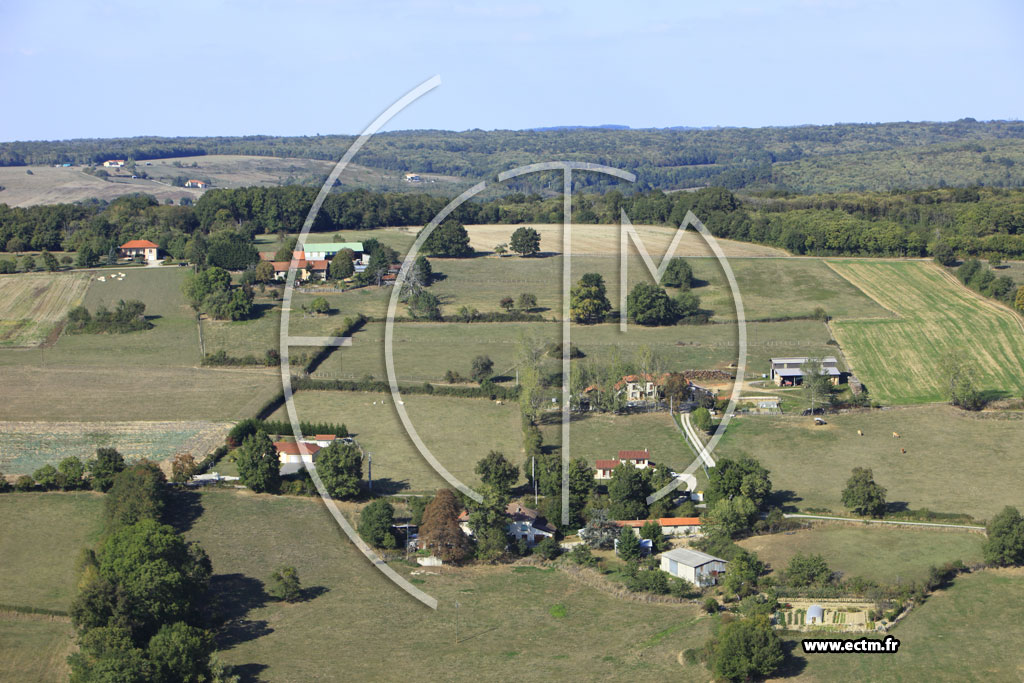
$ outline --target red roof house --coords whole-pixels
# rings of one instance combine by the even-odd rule
[[[146,261],[156,261],[158,258],[159,246],[148,240],[130,240],[119,247],[121,256],[127,258],[134,258],[137,256],[143,256]]]

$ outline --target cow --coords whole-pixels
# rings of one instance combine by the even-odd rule
[[[893,438],[897,439],[901,438],[899,433],[897,432],[893,432],[892,435]]]
[[[906,454],[906,450],[905,448],[901,448],[901,454]]]
[[[864,436],[864,434],[862,430],[858,429],[857,432],[858,436]]]

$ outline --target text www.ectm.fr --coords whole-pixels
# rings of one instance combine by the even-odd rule
[[[863,638],[853,640],[831,639],[807,639],[802,642],[804,653],[897,653],[901,642],[893,636],[887,636],[882,640]]]

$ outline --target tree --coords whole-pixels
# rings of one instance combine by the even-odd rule
[[[548,536],[544,538],[535,545],[534,552],[544,559],[549,561],[557,558],[562,552],[560,545],[553,537]]]
[[[149,642],[146,652],[152,668],[153,676],[150,680],[160,683],[202,683],[210,680],[209,660],[214,648],[213,635],[206,630],[183,622],[177,622],[163,626]]]
[[[679,317],[673,302],[668,296],[664,289],[656,285],[645,282],[641,282],[634,286],[627,297],[627,315],[638,324],[649,326],[670,325],[675,323]]]
[[[832,572],[823,556],[819,554],[806,555],[799,552],[790,559],[786,571],[786,577],[789,584],[795,587],[804,587],[825,584],[831,580]]]
[[[275,253],[274,259],[279,262],[290,262],[297,245],[297,237],[287,237]]]
[[[1024,564],[1024,520],[1017,508],[1007,506],[989,521],[987,528],[987,539],[983,547],[983,554],[985,563],[996,566],[1011,566]]]
[[[269,594],[279,600],[292,603],[297,602],[301,599],[302,594],[300,581],[297,570],[294,566],[281,566],[273,572],[270,577],[270,587]]]
[[[79,651],[68,657],[71,673],[70,681],[85,683],[95,681],[115,681],[129,683],[145,683],[155,679],[152,665],[143,649],[135,646],[129,629],[117,626],[101,626],[82,633],[79,639]]]
[[[537,307],[537,299],[535,295],[530,293],[521,293],[517,300],[517,308],[522,311],[527,312]]]
[[[218,267],[212,267],[187,276],[183,282],[182,290],[186,298],[195,310],[200,310],[204,302],[212,293],[229,291],[231,284],[231,275],[225,270]]]
[[[740,598],[757,593],[758,587],[758,580],[761,574],[765,572],[766,568],[765,564],[759,560],[755,554],[745,550],[740,550],[730,561],[726,569],[724,584],[726,591]]]
[[[466,257],[473,254],[473,250],[470,246],[468,233],[461,223],[452,220],[448,220],[435,227],[423,244],[423,252],[429,256],[456,258]]]
[[[66,491],[75,490],[82,487],[84,480],[86,470],[85,465],[81,459],[75,456],[68,456],[61,460],[57,467],[58,473],[58,485]]]
[[[963,357],[955,352],[951,352],[943,358],[943,364],[948,381],[947,388],[947,397],[952,405],[960,407],[965,410],[977,411],[984,407],[984,399],[978,390],[976,378],[977,374],[976,368]]]
[[[586,273],[570,291],[570,314],[574,322],[587,323],[594,323],[603,321],[611,309],[611,305],[607,297],[605,284],[601,275],[596,273]]]
[[[705,497],[709,506],[720,500],[742,495],[747,497],[759,508],[763,507],[771,490],[770,472],[758,462],[748,456],[742,456],[738,458],[723,459],[710,471],[708,486]]]
[[[487,379],[493,375],[493,369],[494,363],[487,355],[481,355],[473,358],[471,369],[471,376],[476,382],[481,382]]]
[[[747,532],[757,519],[757,506],[749,499],[741,494],[730,499],[722,499],[710,505],[703,519],[703,525],[709,534],[717,534],[725,538],[733,538]]]
[[[112,486],[115,475],[125,469],[125,462],[123,456],[114,448],[105,447],[97,449],[96,458],[90,464],[92,487],[95,491],[106,492]]]
[[[329,268],[330,277],[335,280],[343,280],[353,276],[355,272],[354,263],[355,253],[350,249],[345,248],[338,251],[331,261]]]
[[[612,476],[607,488],[610,502],[609,513],[618,520],[624,520],[645,519],[648,513],[646,499],[652,492],[650,481],[643,471],[628,463],[620,463],[612,472]]]
[[[709,667],[717,678],[732,681],[744,681],[756,677],[768,677],[779,668],[784,660],[784,654],[780,640],[766,616],[760,615],[754,617],[735,620],[723,625],[711,647],[712,655],[709,662]]]
[[[855,514],[879,517],[885,513],[886,507],[885,495],[887,490],[874,482],[871,468],[854,467],[842,495],[842,503]]]
[[[645,523],[639,531],[639,538],[652,541],[652,553],[659,553],[668,548],[668,541],[660,524],[654,520],[650,520]]]
[[[519,468],[508,461],[502,453],[492,450],[476,464],[475,471],[483,483],[502,496],[508,496],[519,479]]]
[[[932,252],[935,259],[939,264],[948,267],[953,265],[957,262],[956,253],[952,246],[945,242],[941,242],[936,244]]]
[[[501,257],[508,251],[508,246],[505,242],[494,246],[494,253]]]
[[[188,482],[197,471],[198,464],[190,452],[183,452],[175,455],[172,464],[172,476],[171,481],[175,483],[183,483]]]
[[[409,273],[408,278],[408,283],[417,287],[427,287],[432,284],[434,276],[431,264],[427,258],[422,254],[417,256]]]
[[[359,450],[354,444],[344,443],[337,440],[317,453],[316,470],[325,487],[332,497],[343,499],[350,499],[359,495],[362,472],[362,456]]]
[[[505,296],[500,300],[499,304],[505,311],[511,312],[515,306],[515,300],[510,296]]]
[[[599,509],[592,510],[585,526],[580,532],[580,538],[591,548],[607,549],[613,547],[615,540],[620,535],[620,528],[608,516],[608,512],[604,509]]]
[[[397,546],[397,541],[392,529],[394,522],[394,506],[382,499],[376,499],[361,510],[359,517],[359,534],[366,542],[376,547],[389,549]]]
[[[236,453],[235,457],[241,483],[257,493],[265,492],[276,493],[280,490],[280,458],[276,448],[265,431],[260,429],[256,433],[245,438],[241,447]]]
[[[257,282],[272,282],[275,278],[275,272],[273,264],[268,261],[260,261],[255,267],[253,271],[255,278]]]
[[[468,558],[472,551],[469,540],[458,524],[459,506],[453,493],[448,489],[440,489],[430,503],[425,507],[419,533],[420,540],[424,547],[445,562],[457,564]]]
[[[506,513],[508,497],[487,486],[483,491],[483,501],[471,505],[468,515],[468,525],[473,533],[476,542],[475,553],[477,559],[481,561],[494,562],[505,558],[509,551],[508,519]]]
[[[310,302],[308,310],[312,313],[320,315],[329,313],[330,309],[330,305],[326,299],[327,298],[321,296],[315,298]]]
[[[82,246],[77,250],[75,264],[79,268],[89,268],[95,265],[98,258],[95,252],[88,244]],[[9,244],[8,246],[8,251],[12,251]]]
[[[218,230],[211,236],[206,256],[207,264],[231,270],[241,270],[259,261],[259,254],[247,236],[233,229]]]
[[[540,250],[540,243],[541,239],[539,234],[535,229],[527,227],[519,227],[513,233],[509,243],[511,250],[523,256],[531,256],[537,254]]]
[[[674,308],[675,314],[678,318],[688,318],[697,315],[700,311],[700,298],[691,291],[686,290],[678,293],[672,300],[672,304]]]
[[[704,433],[710,433],[714,427],[714,423],[708,409],[702,406],[694,410],[691,419],[695,428]]]
[[[53,272],[59,270],[59,264],[56,258],[48,250],[43,250],[40,255],[43,265],[48,271]]]
[[[39,468],[33,472],[32,477],[36,484],[46,490],[57,488],[58,484],[59,474],[56,468],[48,464]]]
[[[661,279],[661,285],[668,287],[672,287],[686,289],[690,289],[692,282],[692,269],[689,263],[683,258],[676,257],[670,260]]]
[[[426,291],[421,291],[410,296],[407,302],[409,313],[413,318],[421,318],[429,320],[439,320],[442,318],[439,299],[431,293]]]
[[[154,463],[145,460],[135,463],[116,475],[105,499],[104,514],[107,528],[112,530],[131,525],[144,520],[159,520],[165,504],[164,487],[166,479],[161,469]]]
[[[1024,312],[1024,286],[1021,286],[1017,289],[1014,301],[1014,306],[1019,312]]]
[[[616,551],[620,558],[626,562],[637,561],[641,558],[641,546],[640,541],[631,527],[627,526],[623,526],[620,531],[617,540]]]
[[[802,383],[802,389],[804,397],[810,405],[812,412],[817,405],[831,402],[833,397],[831,380],[820,362],[808,362],[800,369],[803,376]]]
[[[35,260],[33,256],[27,253],[22,260],[22,267],[25,272],[30,272],[35,270],[36,266]]]

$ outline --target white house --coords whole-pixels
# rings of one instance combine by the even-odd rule
[[[527,508],[516,502],[511,502],[506,508],[506,514],[509,518],[507,526],[507,533],[518,541],[525,538],[529,545],[533,545],[547,537],[553,537],[556,531],[537,511]],[[469,515],[464,509],[458,518],[460,527],[466,535],[473,536],[469,523]]]
[[[724,574],[728,562],[705,553],[687,548],[676,548],[662,554],[660,560],[660,568],[674,577],[682,578],[699,587],[704,587],[716,584],[720,576]]]
[[[323,259],[330,260],[340,251],[344,249],[349,249],[354,253],[355,261],[364,264],[368,262],[369,255],[364,253],[363,242],[331,242],[329,243],[306,243],[302,246],[302,250],[306,259],[311,260],[319,260]]]
[[[277,451],[280,463],[280,473],[283,475],[293,474],[304,468],[302,453],[299,442],[273,442]],[[319,451],[321,447],[315,443],[303,442],[311,458]]]
[[[644,469],[648,468],[655,469],[654,464],[650,459],[648,449],[642,450],[623,450],[618,452],[618,458],[595,461],[595,480],[600,481],[606,481],[611,479],[613,470],[621,464],[628,464],[632,465],[637,469]]]
[[[119,246],[121,256],[127,258],[134,258],[137,256],[143,256],[147,262],[152,262],[158,260],[159,250],[159,246],[148,240],[131,240]]]
[[[125,160],[108,160],[102,163],[104,167],[108,167],[119,168],[125,166]]]
[[[192,188],[205,189],[209,187],[208,183],[202,180],[196,179],[189,179],[185,182],[184,187],[188,188]]]
[[[701,522],[699,517],[672,517],[668,518],[659,518],[655,520],[618,520],[614,522],[617,526],[631,528],[636,534],[647,523],[653,521],[658,523],[662,529],[663,535],[674,537],[688,537],[701,535]]]

